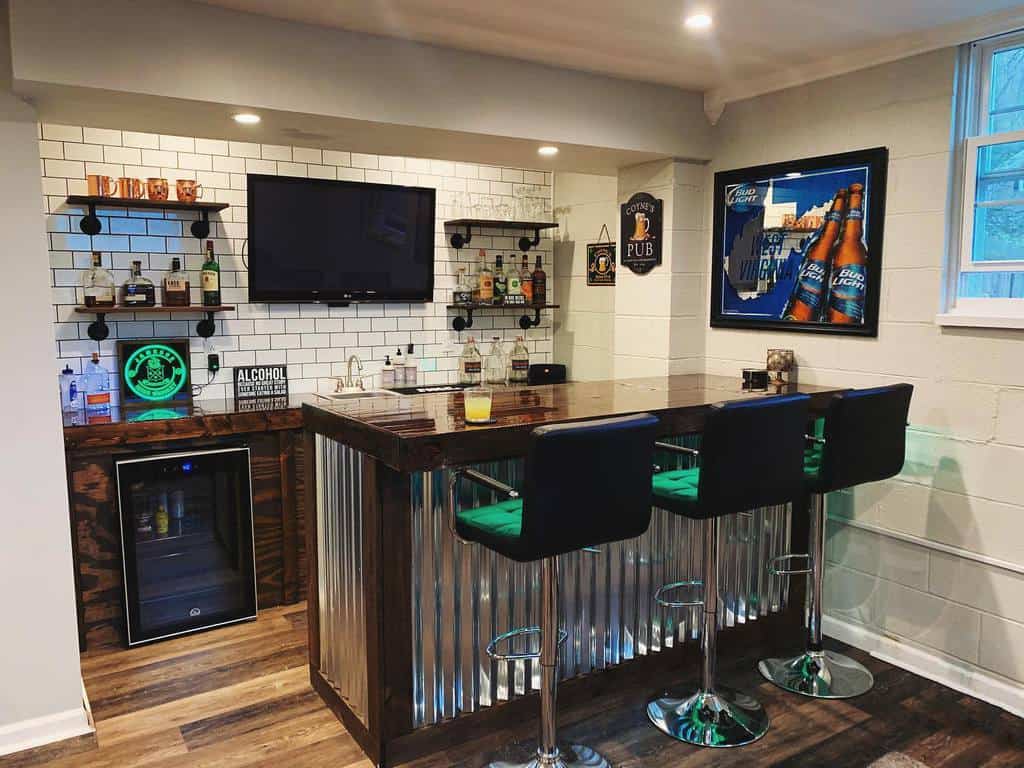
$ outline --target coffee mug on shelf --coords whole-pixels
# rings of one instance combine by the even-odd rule
[[[151,177],[147,179],[147,195],[150,200],[155,200],[162,201],[168,199],[169,189],[167,178],[159,178]]]
[[[87,175],[87,188],[89,196],[95,196],[110,197],[116,194],[117,184],[113,178],[109,176],[92,174]]]
[[[198,199],[202,198],[203,189],[202,185],[197,183],[194,179],[179,179],[176,183],[176,190],[177,198],[180,202],[187,203],[193,203]]]
[[[142,182],[140,179],[128,177],[120,177],[117,182],[118,196],[125,199],[139,199],[144,196],[145,190]]]

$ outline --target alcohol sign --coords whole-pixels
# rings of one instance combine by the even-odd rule
[[[260,365],[256,366],[242,366],[233,368],[234,396],[236,401],[263,399],[287,399],[288,391],[287,367],[283,365]]]

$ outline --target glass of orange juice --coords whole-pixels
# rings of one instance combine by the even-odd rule
[[[465,421],[471,424],[489,423],[491,419],[492,391],[489,387],[473,387],[464,390]]]

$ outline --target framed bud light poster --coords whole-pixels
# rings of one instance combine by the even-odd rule
[[[877,337],[883,227],[888,157],[887,148],[873,149],[716,173],[715,177],[713,250],[712,257],[711,327],[722,327],[820,332]]]

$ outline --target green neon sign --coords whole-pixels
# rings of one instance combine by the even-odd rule
[[[132,353],[124,364],[123,373],[125,384],[132,393],[141,399],[156,402],[172,399],[180,393],[188,378],[188,370],[186,362],[174,348],[163,344],[148,344],[140,347]]]

